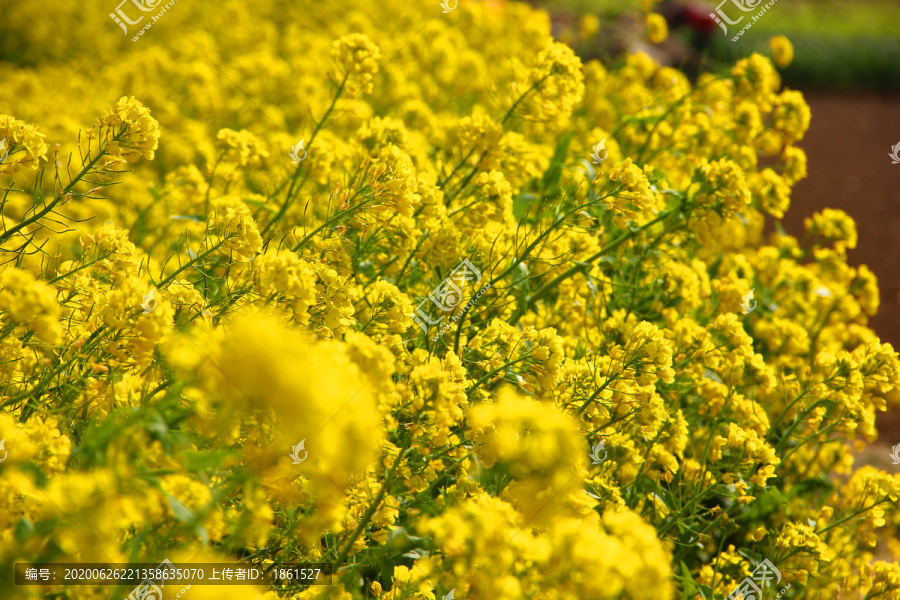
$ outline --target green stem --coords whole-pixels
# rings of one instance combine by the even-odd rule
[[[302,166],[302,162],[297,165],[293,174],[289,188],[284,202],[277,213],[261,232],[261,236],[265,235],[272,225],[280,221],[288,210],[292,200],[295,186]],[[333,111],[336,104],[342,93],[350,73],[348,73],[341,82],[336,93],[329,106],[322,118],[316,125],[306,149],[307,153],[308,152],[321,129]],[[302,188],[303,182],[297,190],[298,194]],[[304,184],[306,179],[304,177]]]
[[[331,226],[338,221],[349,215],[351,215],[365,207],[365,202],[361,202],[359,205],[351,207],[344,211],[338,210],[333,216],[329,218],[298,242],[291,250],[292,252],[296,252],[303,246],[313,237],[321,231]]]
[[[821,404],[827,402],[826,400],[822,400],[820,399],[813,403],[798,416],[790,425],[779,442],[775,447],[776,456],[780,454],[783,444],[789,440],[793,432],[812,410]]]
[[[159,289],[171,282],[178,274],[204,259],[211,254],[219,249],[224,244],[224,240],[215,244],[202,254],[198,255],[180,267],[166,278],[162,279],[159,283],[154,283],[158,290]]]
[[[832,528],[837,526],[866,512],[877,506],[881,502],[875,502],[875,503],[852,514],[840,519],[829,525],[821,530],[813,532],[817,535],[820,535],[826,532]]]
[[[580,271],[587,269],[595,261],[609,252],[614,250],[627,241],[643,231],[668,217],[675,209],[664,212],[649,222],[635,230],[629,231],[605,246],[592,256],[568,269],[540,288],[530,297],[524,305],[517,309],[510,319],[509,323],[514,326],[522,316],[539,300],[560,283]]]
[[[65,198],[74,187],[84,176],[88,174],[97,162],[106,155],[106,150],[99,150],[97,156],[92,159],[70,182],[43,210],[35,214],[30,218],[24,220],[15,226],[4,232],[0,237],[0,244],[2,244],[13,235],[24,228],[29,226],[37,222],[42,218],[54,210],[63,198]],[[114,140],[118,140],[120,136],[114,136]]]
[[[103,260],[109,256],[109,254],[102,255],[102,257],[90,262],[84,264],[70,271],[57,276],[47,281],[48,284],[52,284],[64,278],[73,273],[77,272],[94,264]]]
[[[412,438],[410,436],[410,440],[401,447],[395,460],[391,467],[389,472],[385,474],[385,478],[379,491],[369,508],[360,520],[358,525],[347,541],[343,550],[336,560],[333,564],[333,572],[336,573],[348,555],[353,545],[379,507],[383,499],[387,492],[387,488],[391,484],[395,473],[407,450]]]
[[[605,389],[612,383],[617,380],[621,376],[617,374],[610,378],[591,395],[582,405],[576,412],[576,415],[581,415],[586,409],[599,395]]]
[[[689,98],[696,92],[720,80],[728,78],[724,76],[720,76],[715,78],[704,84],[696,87],[692,87],[690,91],[674,103],[668,107],[666,111],[660,116],[647,136],[634,161],[636,164],[641,163],[643,155],[649,145],[653,135],[657,130],[662,122]],[[677,129],[676,127],[673,132]]]
[[[530,355],[525,355],[511,361],[486,374],[475,383],[467,392],[467,397],[471,397],[471,394],[481,386],[486,381],[496,374],[510,366],[530,358]]]
[[[517,107],[526,97],[549,77],[549,73],[548,75],[537,81],[531,86],[517,99],[506,113],[502,119],[500,125],[503,126],[512,115]],[[447,177],[438,186],[441,190],[448,183],[457,172],[468,160],[475,151],[475,148],[473,147]],[[477,164],[472,171],[463,182],[457,190],[457,193],[463,189],[478,171]],[[452,194],[448,199],[452,198]]]

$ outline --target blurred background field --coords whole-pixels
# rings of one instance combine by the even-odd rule
[[[900,3],[895,0],[870,0],[847,2],[832,0],[778,0],[770,10],[734,44],[717,27],[711,35],[708,59],[711,63],[727,63],[746,55],[749,50],[762,49],[773,35],[787,35],[796,49],[794,61],[783,73],[786,85],[831,90],[865,90],[900,91]],[[584,15],[594,14],[604,19],[620,19],[640,8],[643,2],[608,0],[542,0],[532,3],[557,14]],[[695,7],[698,13],[706,14],[716,7],[716,3],[690,2],[662,2],[656,9],[664,14],[675,6]],[[685,30],[672,32],[678,37],[686,38]],[[731,5],[730,1],[722,7],[726,13]]]

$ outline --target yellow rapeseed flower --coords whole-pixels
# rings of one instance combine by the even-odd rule
[[[776,64],[782,68],[786,68],[792,61],[794,54],[793,46],[788,38],[782,35],[770,37],[769,44],[773,52],[773,58]]]
[[[646,16],[646,21],[647,35],[650,42],[654,44],[661,44],[668,36],[668,29],[666,21],[662,15],[655,13],[651,13]]]

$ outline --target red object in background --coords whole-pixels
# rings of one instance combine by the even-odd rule
[[[687,26],[693,31],[702,35],[708,35],[718,26],[711,16],[713,10],[710,6],[700,3],[689,3],[673,1],[664,1],[656,9],[667,21],[671,27]]]
[[[716,23],[710,15],[710,10],[696,5],[687,5],[683,7],[683,18],[685,23],[693,29],[706,35],[716,28]]]

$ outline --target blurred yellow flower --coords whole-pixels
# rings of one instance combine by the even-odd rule
[[[772,51],[774,60],[777,65],[782,68],[789,66],[792,61],[794,54],[793,46],[789,39],[783,35],[770,37],[769,44]]]
[[[332,78],[336,84],[344,83],[346,94],[351,97],[360,91],[368,93],[373,90],[373,79],[380,67],[381,52],[378,46],[373,43],[366,34],[353,33],[334,41],[332,45],[332,58],[338,71]]]
[[[654,44],[661,44],[668,36],[668,28],[667,23],[664,17],[657,13],[649,13],[646,17],[646,21],[647,35],[650,42]]]

